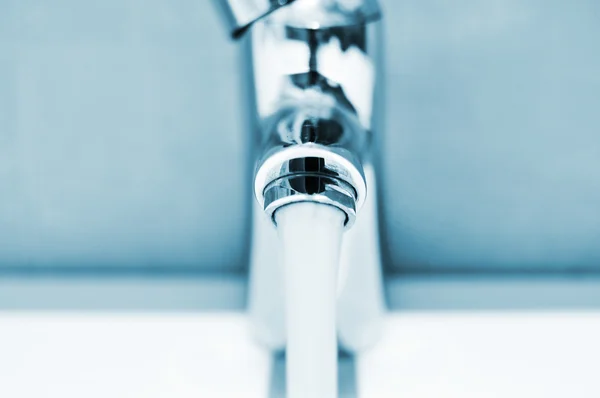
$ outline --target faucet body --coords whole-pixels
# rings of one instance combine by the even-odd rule
[[[351,226],[366,197],[366,184],[363,167],[370,153],[374,96],[376,95],[377,37],[375,25],[359,18],[356,10],[345,11],[321,2],[299,0],[255,23],[250,33],[253,80],[260,152],[255,177],[255,195],[269,216],[278,208],[289,203],[309,200],[336,206],[346,213],[346,226]]]
[[[258,339],[274,350],[285,347],[282,271],[278,264],[279,255],[273,244],[276,239],[274,214],[280,207],[299,202],[314,202],[334,206],[344,212],[346,231],[341,257],[340,280],[338,292],[338,335],[343,346],[350,351],[356,351],[373,343],[379,333],[383,304],[376,207],[375,174],[373,170],[373,135],[377,127],[381,81],[379,6],[375,0],[304,0],[288,1],[230,0],[225,2],[226,16],[234,38],[248,30],[248,61],[254,121],[259,152],[255,169],[254,189],[257,200],[255,208],[249,296],[249,310]],[[357,220],[357,213],[364,207],[363,215]]]

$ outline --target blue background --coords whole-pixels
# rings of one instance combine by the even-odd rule
[[[238,43],[229,42],[211,2],[194,0],[0,0],[0,269],[26,269],[206,271],[244,271],[248,261],[252,160],[251,130],[244,120],[241,68],[243,64]],[[386,90],[386,120],[381,136],[382,239],[388,269],[411,272],[529,272],[599,270],[600,263],[600,3],[593,0],[562,1],[556,0],[390,0],[382,2],[385,22]]]

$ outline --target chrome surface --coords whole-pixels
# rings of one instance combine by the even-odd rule
[[[285,25],[312,29],[354,24],[362,24],[376,20],[380,17],[379,5],[377,0],[241,0],[213,0],[220,12],[232,37],[239,38],[256,22],[270,15],[281,8],[294,4],[285,16],[277,16],[283,19]]]
[[[271,118],[275,123],[266,122],[267,126],[262,132],[267,141],[262,150],[262,156],[258,160],[258,167],[255,178],[255,194],[261,205],[271,216],[279,204],[288,203],[284,198],[274,201],[267,197],[267,189],[274,182],[296,177],[304,176],[304,180],[310,183],[316,176],[336,181],[335,185],[347,185],[350,192],[349,196],[353,202],[351,212],[346,212],[349,221],[346,225],[351,226],[357,209],[361,208],[366,196],[366,182],[360,157],[367,144],[365,131],[353,124],[347,122],[352,120],[335,109],[320,109],[316,106],[311,108],[289,107]],[[316,196],[318,192],[303,192],[303,200],[309,200],[310,195],[315,195],[314,201],[321,202]],[[339,208],[344,209],[348,208],[347,203],[339,203]],[[300,197],[295,196],[290,202],[297,202]]]
[[[268,15],[279,8],[293,2],[295,0],[215,0],[216,5],[220,10],[227,27],[230,33],[233,38],[238,38],[243,35],[252,24],[258,20]]]
[[[261,154],[258,160],[255,179],[255,193],[259,202],[271,216],[279,206],[294,202],[311,200],[328,203],[345,210],[349,227],[366,198],[366,185],[362,163],[368,160],[371,140],[374,98],[377,94],[378,28],[372,21],[380,15],[376,2],[308,1],[299,0],[256,22],[251,30],[250,49],[252,61],[253,91]],[[311,184],[315,177],[328,177],[319,181],[325,185],[316,192],[300,191],[272,183],[279,180],[284,184],[301,181]],[[349,189],[343,194],[337,187],[347,185]],[[347,203],[350,197],[355,203]]]
[[[264,194],[264,207],[266,214],[276,223],[274,215],[276,210],[286,205],[302,202],[315,202],[333,206],[338,208],[344,212],[346,216],[345,227],[348,228],[353,225],[356,215],[356,194],[353,188],[349,185],[340,180],[317,174],[302,174],[289,176],[276,180],[268,185],[265,189]]]
[[[353,25],[359,25],[378,20],[381,16],[381,12],[378,0],[295,0],[294,4],[276,15],[273,18],[290,26],[315,30],[319,29]]]
[[[368,12],[369,7],[376,6],[376,2],[313,1],[299,0],[255,22],[248,38],[251,82],[253,98],[247,103],[253,104],[259,152],[254,183],[258,212],[264,210],[269,217],[254,217],[253,243],[250,267],[248,310],[253,332],[259,342],[273,351],[284,349],[287,338],[284,309],[280,305],[286,296],[280,278],[283,268],[277,262],[277,248],[273,248],[276,232],[273,227],[278,209],[299,202],[311,202],[336,207],[345,213],[345,229],[350,229],[364,204],[365,213],[346,234],[340,257],[340,281],[336,306],[336,327],[340,345],[350,352],[357,352],[375,343],[380,334],[384,309],[377,227],[376,194],[367,196],[367,174],[372,187],[376,186],[370,163],[373,135],[378,126],[375,112],[381,77],[379,70],[379,11]]]

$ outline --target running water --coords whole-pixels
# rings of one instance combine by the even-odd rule
[[[285,301],[287,341],[286,359],[287,398],[337,398],[337,359],[336,302],[337,272],[345,214],[332,206],[307,202],[288,205],[276,211],[277,228],[281,244],[285,277]]]

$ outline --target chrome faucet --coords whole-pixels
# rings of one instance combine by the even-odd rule
[[[275,213],[280,207],[297,202],[316,202],[338,207],[346,216],[346,231],[341,259],[341,274],[338,301],[338,334],[341,345],[353,352],[373,343],[379,334],[383,304],[377,220],[373,146],[373,136],[379,127],[381,106],[379,99],[381,83],[380,40],[380,9],[376,0],[219,0],[218,4],[225,17],[231,36],[237,39],[248,33],[251,100],[260,149],[255,173],[254,188],[257,201],[254,220],[249,302],[249,309],[257,335],[271,349],[281,349],[285,344],[281,274],[277,264],[277,251],[273,249]]]

